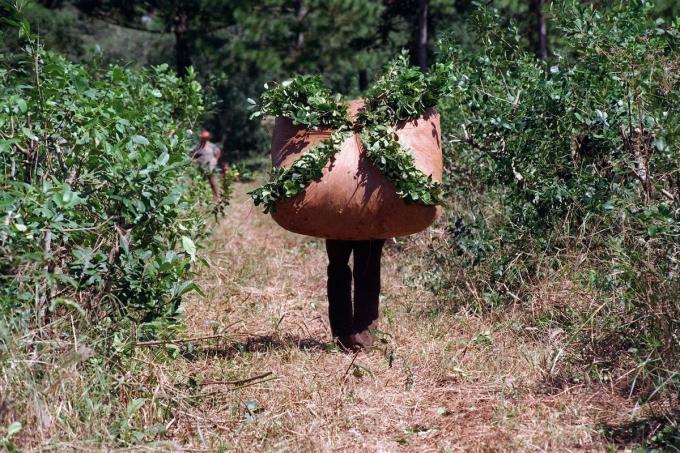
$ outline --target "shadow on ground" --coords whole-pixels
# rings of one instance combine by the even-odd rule
[[[625,447],[629,447],[636,444],[646,449],[660,449],[660,451],[680,451],[680,410],[676,410],[666,414],[653,416],[620,425],[606,425],[602,426],[605,438],[610,442],[618,446]]]
[[[265,352],[288,349],[298,349],[304,351],[321,351],[326,352],[331,349],[328,343],[319,341],[318,339],[308,337],[304,338],[294,335],[284,335],[270,334],[268,335],[260,335],[249,337],[242,341],[227,343],[221,346],[197,348],[191,351],[188,350],[184,352],[184,357],[188,360],[196,360],[208,358],[217,358],[230,359],[244,353]]]

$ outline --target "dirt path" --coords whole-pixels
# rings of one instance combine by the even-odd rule
[[[599,450],[605,447],[596,429],[597,419],[607,416],[608,398],[576,386],[559,393],[540,393],[539,381],[548,353],[543,345],[532,344],[514,334],[512,321],[488,319],[436,309],[428,293],[403,284],[408,273],[403,245],[390,244],[386,249],[381,323],[385,341],[373,351],[355,356],[335,350],[330,344],[325,297],[325,254],[322,241],[287,233],[253,207],[245,192],[254,186],[238,184],[226,218],[219,225],[208,255],[211,267],[200,281],[206,297],[194,296],[185,307],[190,336],[224,332],[228,339],[208,345],[174,371],[174,379],[193,379],[201,384],[202,400],[189,409],[183,409],[171,424],[170,435],[180,444],[204,450],[329,451],[458,451],[519,450],[552,451]],[[241,381],[234,384],[208,384],[212,381]]]

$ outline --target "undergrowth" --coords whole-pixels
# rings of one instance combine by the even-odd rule
[[[440,59],[452,63],[456,89],[451,98],[442,105],[451,211],[441,236],[423,256],[423,281],[440,296],[442,305],[484,312],[524,306],[529,324],[538,327],[537,342],[554,335],[560,340],[546,363],[546,382],[559,388],[588,381],[613,386],[627,397],[677,407],[680,384],[680,262],[680,115],[677,108],[680,100],[679,65],[680,24],[665,24],[650,17],[650,5],[630,4],[601,10],[568,2],[553,6],[551,22],[564,38],[564,44],[546,64],[521,49],[517,30],[501,28],[493,12],[484,8],[477,13],[474,34],[483,44],[478,53],[462,52],[454,42],[442,42]],[[540,291],[562,285],[560,297],[553,299]]]
[[[142,404],[124,377],[132,365],[129,348],[140,340],[171,338],[183,329],[179,316],[182,296],[198,288],[192,281],[192,268],[199,259],[196,252],[206,233],[205,217],[209,212],[204,184],[193,184],[198,176],[187,155],[194,123],[203,111],[202,91],[192,72],[180,80],[167,65],[145,69],[77,64],[44,49],[15,4],[4,18],[2,34],[18,33],[21,46],[0,58],[0,291],[0,448],[15,450],[23,437],[47,441],[55,433],[72,433],[96,444],[105,434],[107,443],[124,445],[137,440],[155,438],[157,428],[130,429]],[[57,413],[46,409],[59,406]]]

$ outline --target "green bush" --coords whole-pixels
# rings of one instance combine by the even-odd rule
[[[514,301],[523,303],[540,282],[565,278],[595,296],[597,307],[584,311],[569,308],[547,320],[548,327],[566,328],[574,335],[558,360],[611,370],[624,363],[641,364],[623,380],[648,397],[677,386],[680,360],[680,279],[680,80],[680,21],[669,25],[649,17],[651,6],[637,4],[601,10],[565,2],[553,11],[551,26],[565,41],[548,64],[521,50],[516,30],[499,27],[494,13],[482,9],[475,18],[475,37],[482,45],[478,53],[463,52],[450,42],[442,43],[441,59],[452,64],[456,89],[442,108],[447,146],[446,152],[451,211],[445,244],[436,243],[428,257],[428,284],[448,300],[468,300],[473,287],[478,308],[487,309]]]
[[[12,67],[0,67],[0,289],[0,317],[17,329],[30,323],[46,323],[60,310],[76,310],[102,325],[127,319],[139,323],[173,318],[182,295],[195,288],[190,279],[191,264],[196,258],[196,240],[206,234],[196,185],[191,183],[194,174],[187,155],[193,121],[204,111],[200,87],[191,71],[185,79],[178,79],[167,66],[136,70],[118,66],[101,68],[72,63],[56,54],[43,50],[24,19],[15,21],[26,48],[11,57]]]

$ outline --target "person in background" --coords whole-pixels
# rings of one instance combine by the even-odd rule
[[[211,135],[209,131],[203,130],[200,135],[200,143],[191,151],[190,156],[193,162],[199,165],[200,170],[206,177],[209,183],[213,196],[213,202],[217,205],[221,203],[220,184],[220,174],[224,169],[224,165],[220,166],[220,157],[222,153],[220,148],[214,143],[210,141]]]
[[[329,305],[329,320],[332,334],[341,347],[351,350],[363,349],[372,346],[375,340],[373,332],[377,327],[379,312],[380,279],[382,250],[385,240],[366,240],[362,241],[330,240],[325,241],[329,261],[327,286]],[[354,259],[353,272],[349,266],[349,259],[352,252]],[[352,280],[354,280],[354,305],[352,301]]]

